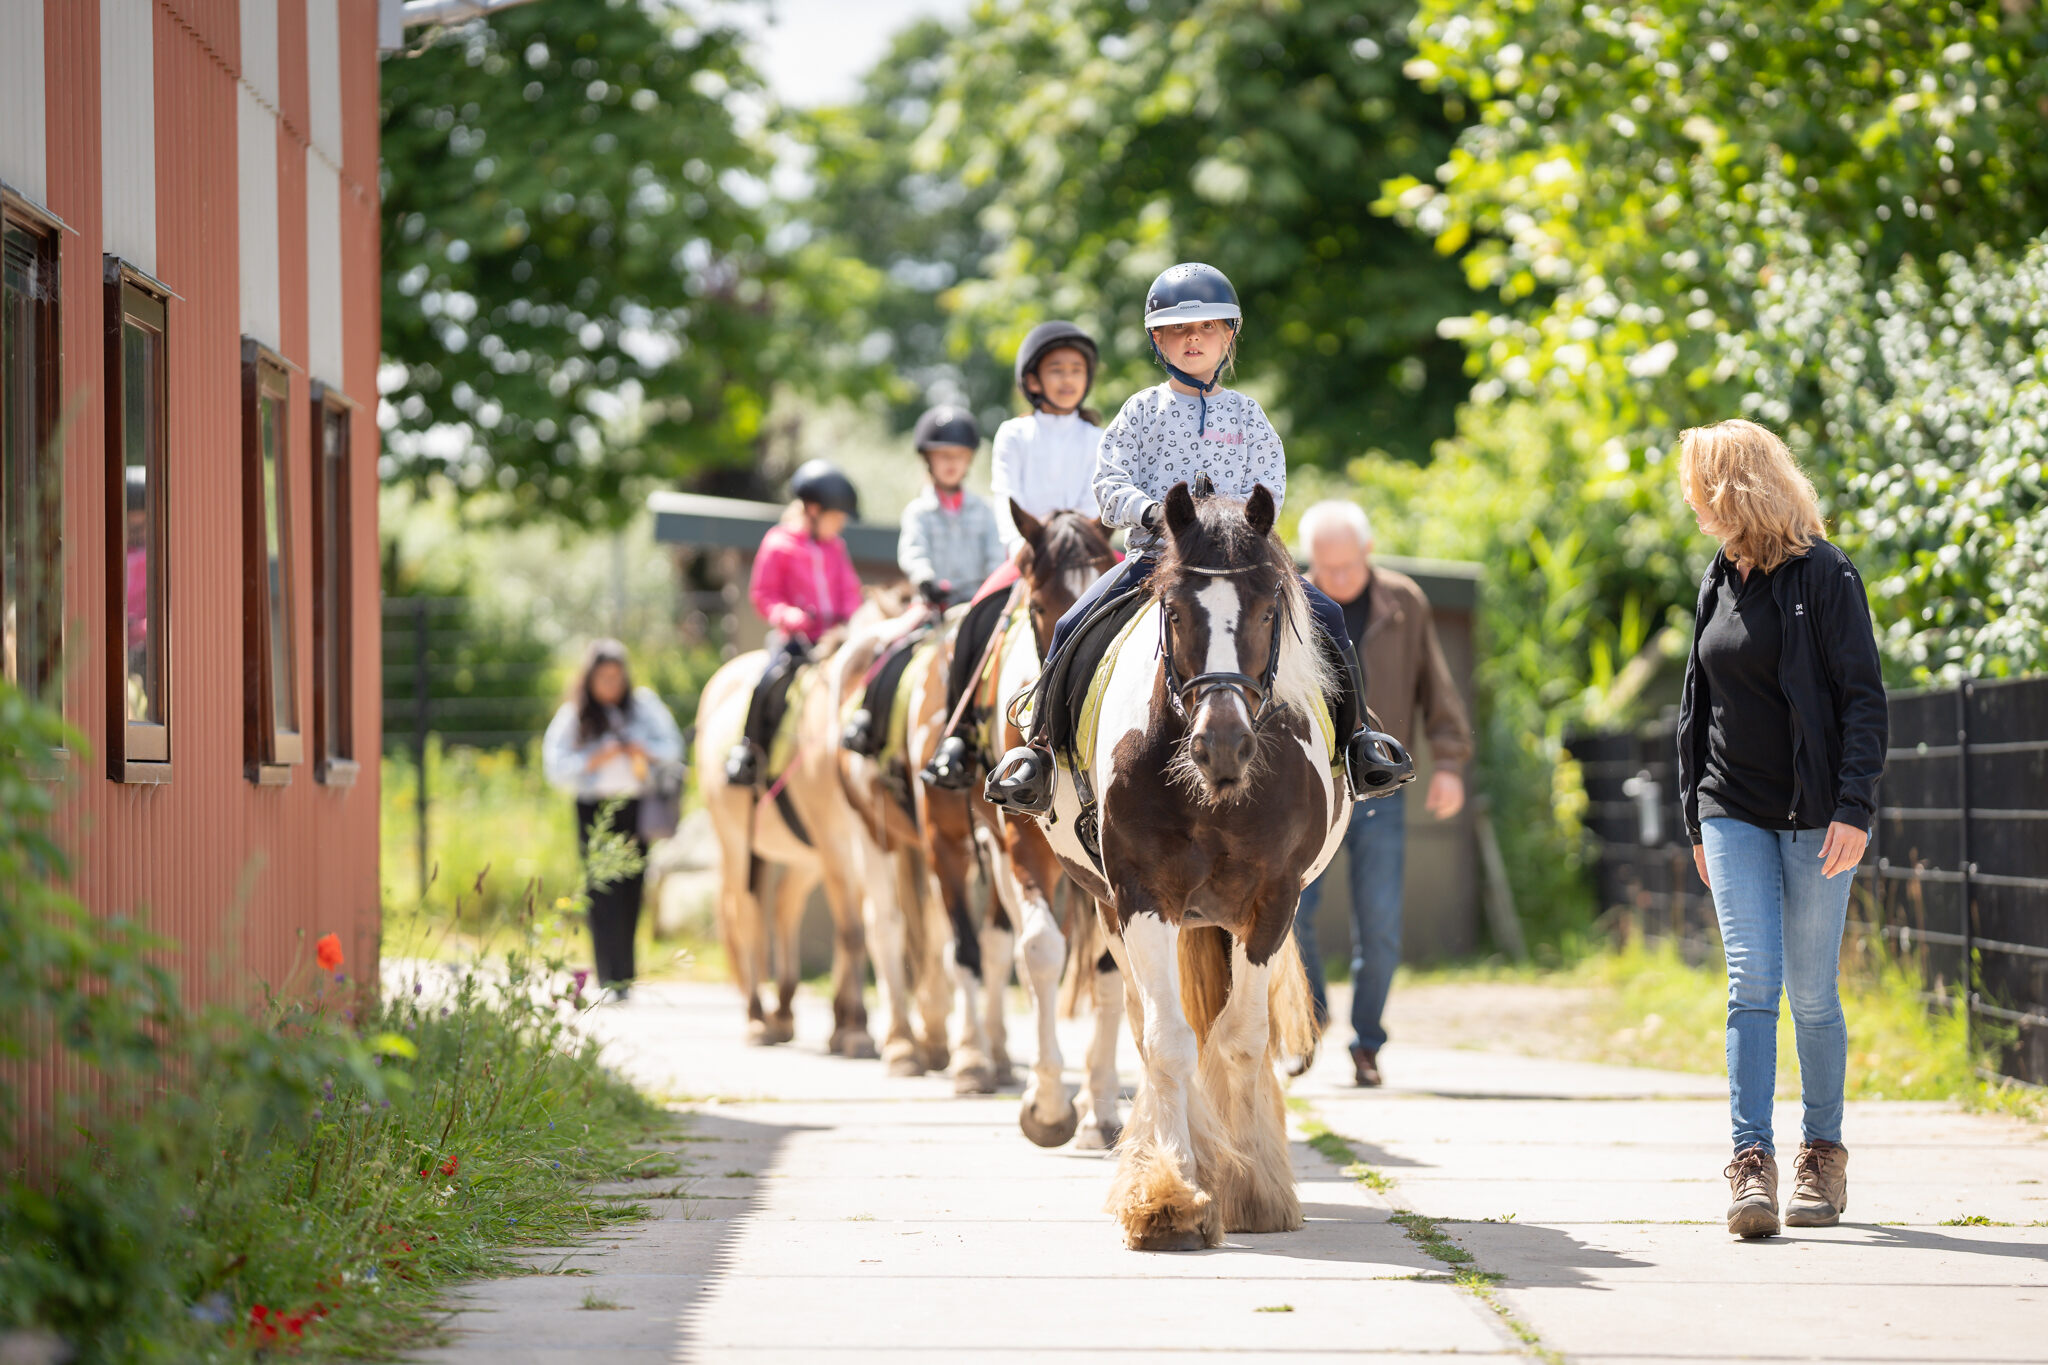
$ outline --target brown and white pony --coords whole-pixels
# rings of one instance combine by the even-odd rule
[[[724,779],[725,756],[740,737],[751,695],[769,659],[757,650],[727,661],[701,693],[696,723],[695,769],[718,847],[720,880],[716,914],[730,969],[746,1003],[748,1042],[766,1045],[791,1041],[794,1031],[791,1003],[799,980],[798,931],[808,893],[821,884],[834,926],[833,985],[834,1028],[827,1048],[846,1057],[876,1057],[862,996],[867,957],[859,894],[848,877],[851,817],[837,778],[838,724],[828,708],[814,704],[824,689],[814,681],[791,702],[800,706],[795,750],[785,773],[769,775],[767,790],[733,787]],[[843,633],[834,632],[814,650],[820,660],[803,666],[815,671],[838,654]],[[772,971],[777,998],[772,1012],[763,1008],[760,991]],[[771,866],[781,870],[773,880],[773,907],[765,902]],[[862,613],[873,618],[879,609],[869,604]]]
[[[925,894],[927,876],[912,789],[919,787],[904,733],[887,735],[880,755],[871,758],[834,745],[837,778],[849,818],[847,829],[850,880],[860,900],[883,1023],[881,1057],[891,1075],[912,1076],[948,1068],[948,1016],[954,992],[946,969],[949,931],[935,899]],[[814,703],[830,709],[836,730],[863,691],[866,674],[881,650],[921,623],[920,610],[894,619],[867,622],[852,631],[846,645],[827,665]],[[909,691],[910,714],[925,705],[926,672],[913,657],[898,686]],[[892,728],[897,708],[876,723]],[[930,647],[926,657],[935,659],[941,651]]]
[[[1068,874],[1094,894],[1127,988],[1127,1007],[1143,1065],[1141,1084],[1118,1146],[1120,1157],[1108,1204],[1132,1249],[1183,1250],[1218,1245],[1226,1231],[1273,1232],[1301,1227],[1275,1061],[1307,1050],[1314,1028],[1306,981],[1290,933],[1302,888],[1331,858],[1351,812],[1349,796],[1315,716],[1330,681],[1294,564],[1272,532],[1276,503],[1261,486],[1243,504],[1212,497],[1197,502],[1183,483],[1164,500],[1165,537],[1147,605],[1112,665],[1103,689],[1088,781],[1100,804],[1100,869],[1078,836],[1081,808],[1073,780],[1062,780],[1048,836]]]
[[[978,1094],[995,1089],[1008,1070],[1002,1004],[1014,933],[1017,970],[1029,993],[1037,1032],[1036,1055],[1019,1111],[1020,1128],[1037,1146],[1058,1147],[1081,1133],[1076,1147],[1100,1150],[1113,1144],[1119,1132],[1116,1051],[1123,990],[1120,975],[1102,952],[1091,901],[1084,895],[1060,896],[1060,866],[1037,821],[1007,817],[983,798],[978,785],[968,793],[922,787],[923,829],[936,894],[946,907],[953,931],[953,964],[970,1023],[962,1055],[979,1052],[993,1060],[988,1074],[960,1067],[961,1090],[986,1079]],[[1114,552],[1097,519],[1084,513],[1060,510],[1041,522],[1012,503],[1012,517],[1028,548],[1019,565],[1029,631],[1010,630],[996,646],[994,749],[999,752],[1023,742],[1003,703],[1035,685],[1054,625],[1098,575],[1114,566]],[[1062,970],[1072,961],[1071,1000],[1093,1002],[1097,1023],[1088,1053],[1088,1082],[1082,1093],[1086,1116],[1067,1094],[1055,1021]],[[977,839],[996,894],[987,922],[977,934],[966,892],[974,854]],[[913,739],[914,762],[927,758],[942,737],[946,716],[927,715]],[[1064,899],[1082,912],[1063,916],[1055,907]]]

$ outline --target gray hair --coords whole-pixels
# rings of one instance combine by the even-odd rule
[[[1324,533],[1340,529],[1353,535],[1361,549],[1371,546],[1374,539],[1371,523],[1363,508],[1354,502],[1340,499],[1329,499],[1315,503],[1304,511],[1297,528],[1298,553],[1303,560],[1309,558],[1314,541]]]

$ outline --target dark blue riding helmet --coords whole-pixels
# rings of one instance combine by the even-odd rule
[[[981,440],[978,424],[966,408],[955,405],[942,404],[928,409],[916,422],[913,434],[914,446],[921,455],[934,446],[959,446],[977,450]]]
[[[1174,265],[1159,275],[1148,289],[1145,306],[1145,328],[1150,329],[1176,323],[1207,320],[1241,321],[1242,313],[1237,293],[1224,273],[1208,264],[1190,262]]]
[[[1034,374],[1045,356],[1056,348],[1070,348],[1080,352],[1086,363],[1090,388],[1099,362],[1098,347],[1093,338],[1076,324],[1065,320],[1049,320],[1039,324],[1028,333],[1017,354],[1015,365],[1015,382],[1034,409],[1042,408],[1044,395],[1032,392],[1025,384],[1027,376]]]
[[[834,465],[824,459],[813,459],[799,466],[790,480],[790,494],[796,500],[832,511],[840,511],[857,520],[859,507],[857,492],[849,478]]]
[[[1235,289],[1223,272],[1204,263],[1189,262],[1175,265],[1160,274],[1147,291],[1144,320],[1154,355],[1174,378],[1196,390],[1202,403],[1198,417],[1198,435],[1206,431],[1206,395],[1219,387],[1222,371],[1233,353],[1243,314]],[[1172,365],[1150,336],[1152,329],[1169,325],[1210,320],[1228,321],[1233,338],[1213,378],[1204,382]]]

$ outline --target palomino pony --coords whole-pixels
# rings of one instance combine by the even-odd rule
[[[746,1003],[749,1042],[765,1045],[790,1041],[794,1033],[791,1005],[799,977],[798,931],[808,892],[821,885],[835,930],[833,969],[834,1026],[828,1050],[849,1057],[876,1057],[862,998],[867,954],[858,898],[846,875],[850,821],[836,773],[837,725],[828,710],[808,706],[823,662],[808,663],[790,691],[797,740],[782,772],[768,774],[769,788],[761,792],[728,784],[724,774],[725,756],[740,736],[751,695],[769,659],[755,650],[726,662],[701,694],[696,725],[696,771],[719,851],[721,873],[716,915],[732,973]],[[837,653],[844,633],[834,632],[814,652],[826,663]],[[773,970],[777,998],[773,1011],[764,1010],[759,990]],[[772,908],[763,901],[769,866],[782,869],[775,881]]]
[[[1324,705],[1331,679],[1294,565],[1272,532],[1276,502],[1262,485],[1243,503],[1194,496],[1180,483],[1163,503],[1167,536],[1150,583],[1151,600],[1127,628],[1091,698],[1093,757],[1060,788],[1049,839],[1069,875],[1097,898],[1111,949],[1127,980],[1127,1007],[1144,1068],[1108,1203],[1133,1249],[1186,1250],[1220,1244],[1224,1232],[1292,1231],[1303,1224],[1289,1157],[1276,1059],[1308,1050],[1315,1028],[1305,978],[1290,932],[1302,888],[1331,858],[1351,812]],[[1087,846],[1079,778],[1099,801],[1099,851]]]
[[[983,1091],[993,1090],[1007,1068],[1001,993],[1007,979],[1013,925],[1022,931],[1014,943],[1019,974],[1030,993],[1037,1031],[1037,1054],[1019,1112],[1021,1130],[1038,1146],[1059,1147],[1080,1132],[1079,1148],[1101,1150],[1117,1140],[1119,1088],[1115,1060],[1123,987],[1113,961],[1101,952],[1092,907],[1084,896],[1058,897],[1060,866],[1037,821],[1007,817],[975,790],[961,793],[920,785],[921,823],[936,894],[946,907],[953,931],[955,973],[964,997],[970,1031],[962,1049],[990,1055],[996,1064]],[[1098,521],[1084,513],[1061,510],[1042,523],[1012,502],[1011,515],[1028,548],[1020,563],[1019,598],[986,667],[995,673],[990,749],[998,751],[1023,742],[1001,703],[1032,688],[1055,623],[1099,574],[1114,566],[1114,553]],[[1097,1023],[1089,1051],[1086,1126],[1063,1081],[1064,1060],[1057,1037],[1056,1008],[1062,971],[1069,959],[1069,934],[1073,934],[1073,997],[1093,999]],[[966,891],[977,839],[997,894],[978,941]],[[913,740],[913,763],[926,759],[942,737],[948,718],[934,709],[921,715]],[[1055,910],[1056,898],[1079,903],[1086,913],[1067,925]],[[943,660],[938,660],[931,682],[943,699]],[[962,1065],[962,1089],[981,1077]]]

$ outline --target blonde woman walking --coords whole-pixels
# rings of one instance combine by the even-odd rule
[[[1788,995],[1794,1020],[1803,1104],[1803,1134],[1784,1222],[1795,1227],[1832,1226],[1846,1207],[1847,1150],[1840,1141],[1848,1041],[1836,978],[1852,877],[1866,847],[1888,740],[1886,701],[1865,589],[1847,555],[1827,541],[1812,485],[1776,434],[1739,418],[1683,432],[1679,470],[1683,494],[1704,532],[1722,543],[1701,584],[1678,724],[1681,797],[1698,873],[1712,891],[1730,978],[1726,1041],[1734,1147],[1727,1229],[1745,1239],[1775,1235],[1781,1228],[1772,1119],[1780,991]]]

